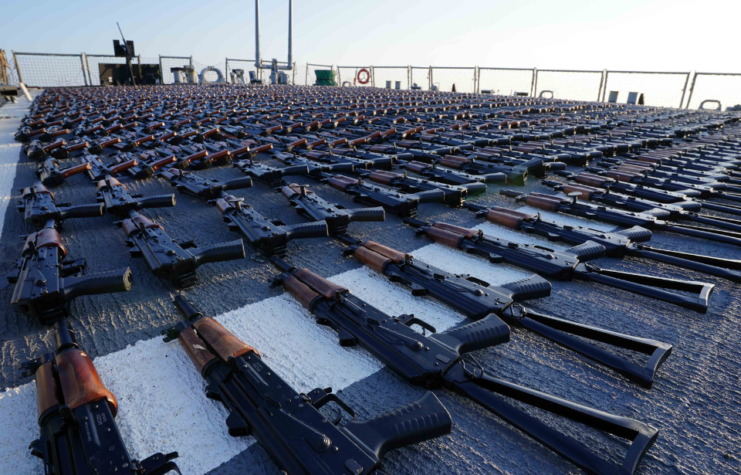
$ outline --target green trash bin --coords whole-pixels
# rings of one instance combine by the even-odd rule
[[[337,86],[335,79],[335,72],[332,70],[315,70],[316,80],[315,85],[324,86]]]

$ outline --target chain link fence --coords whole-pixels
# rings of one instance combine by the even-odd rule
[[[373,80],[376,87],[390,89],[398,89],[407,90],[411,88],[409,67],[405,66],[373,66],[372,70],[373,74]]]
[[[430,90],[431,82],[431,67],[419,67],[411,66],[411,88],[419,88],[422,90]]]
[[[432,83],[439,91],[452,92],[455,88],[455,92],[468,93],[474,93],[476,90],[476,68],[472,67],[431,67]]]
[[[604,78],[603,71],[561,70],[536,70],[535,74],[534,91],[536,97],[552,97],[560,99],[564,99],[595,102],[599,100]]]
[[[690,75],[690,72],[644,72],[622,71],[605,71],[605,84],[602,95],[602,101],[617,102],[621,103],[639,101],[642,94],[644,101],[649,101],[648,105],[655,106],[680,108],[683,104]]]
[[[513,68],[478,68],[477,92],[482,93],[486,92],[491,94],[512,96],[510,95],[522,94],[531,95],[535,77],[535,69]]]
[[[691,86],[688,95],[687,103],[685,107],[689,109],[694,109],[702,107],[710,109],[715,108],[719,108],[724,110],[729,107],[741,107],[741,74],[729,73],[709,73],[697,72],[691,80]]]
[[[349,83],[353,87],[368,87],[430,90],[435,88],[441,91],[465,93],[484,93],[502,95],[523,95],[574,100],[624,103],[629,102],[651,106],[695,109],[700,107],[715,108],[741,107],[741,73],[681,72],[546,70],[520,68],[470,67],[390,66],[338,66],[309,63],[294,64],[292,70],[285,71],[289,83],[297,85],[313,85],[316,81],[315,70],[334,70],[338,86]],[[7,58],[10,69],[7,71],[9,84],[18,85],[21,81],[29,87],[50,87],[101,86],[101,64],[125,64],[125,58],[108,55],[86,54],[59,54],[12,52]],[[232,72],[241,69],[245,84],[249,84],[251,74],[268,82],[270,71],[255,68],[254,60],[228,58],[216,64],[207,64],[194,61],[192,56],[161,56],[152,58],[138,56],[131,62],[136,76],[142,74],[137,68],[147,65],[158,65],[161,73],[160,84],[173,84],[177,80],[172,68],[193,68],[194,75],[187,74],[182,80],[200,82],[202,73],[206,82],[215,83],[221,78],[228,83],[241,83],[241,79],[232,78]],[[368,83],[363,85],[357,81],[358,73],[365,68],[369,73]],[[270,68],[270,61],[262,61],[263,66]],[[279,67],[285,67],[288,63],[278,62]]]
[[[350,85],[357,87],[374,87],[373,68],[370,66],[338,66],[337,69],[338,75],[338,79],[337,81],[339,85],[343,85],[346,83],[350,83]],[[358,80],[358,75],[362,70],[366,70],[360,75],[360,81],[368,81],[363,83]]]

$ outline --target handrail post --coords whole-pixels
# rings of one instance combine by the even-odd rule
[[[13,56],[14,62],[16,69],[19,81],[19,84],[22,84],[23,82],[21,71],[18,64],[17,57],[17,56],[15,52],[11,50],[11,52]]]
[[[89,57],[86,53],[85,56],[85,60],[87,71],[89,82],[90,86],[93,86],[92,82],[92,78],[89,66]]]
[[[83,78],[84,86],[88,86],[88,81],[85,73],[84,54],[85,53],[80,53],[81,69],[82,76]]]
[[[598,93],[597,102],[604,102],[605,94],[603,91],[603,85],[604,87],[604,91],[606,91],[607,85],[607,81],[609,76],[609,72],[605,69],[603,69],[601,77],[599,89]]]
[[[229,84],[229,76],[230,78],[229,71],[229,64],[228,57],[225,57],[225,80],[226,84]]]
[[[371,65],[370,67],[371,75],[371,87],[375,88],[375,71],[374,66]]]
[[[160,76],[160,85],[164,85],[165,84],[163,67],[162,62],[162,57],[161,55],[157,55],[159,56]]]
[[[689,109],[689,108],[694,90],[696,80],[698,75],[695,71],[691,85],[687,102],[685,109]]]
[[[475,66],[474,69],[474,94],[478,94],[478,87],[479,71],[480,71],[478,66]]]
[[[431,66],[429,66],[429,72],[428,76],[429,82],[429,88],[430,92],[432,90],[433,82],[433,67]]]
[[[531,84],[531,97],[535,97],[537,90],[537,80],[538,74],[537,67],[533,67],[533,74]]]
[[[685,82],[683,89],[683,91],[679,106],[679,109],[681,109],[683,104],[685,95],[687,91],[687,87],[689,80],[689,76],[690,78],[691,71],[687,73],[687,74]]]

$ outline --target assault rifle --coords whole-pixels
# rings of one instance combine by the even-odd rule
[[[225,195],[212,202],[222,214],[224,220],[232,231],[237,231],[254,247],[261,250],[268,256],[275,254],[283,257],[287,250],[287,243],[292,240],[299,239],[324,237],[328,236],[327,224],[324,220],[289,226],[279,220],[270,220],[263,216],[252,207],[243,203],[243,199],[229,195]]]
[[[359,171],[358,173],[361,177],[377,183],[389,186],[400,190],[408,194],[430,191],[439,190],[443,192],[443,202],[449,206],[460,207],[469,194],[474,195],[480,194],[486,192],[487,186],[483,183],[472,183],[464,185],[450,185],[433,181],[417,178],[410,176],[405,172],[402,174],[381,170],[377,170],[372,172]]]
[[[122,153],[115,158],[115,162],[120,166],[124,166],[129,175],[138,179],[144,179],[152,177],[156,171],[165,166],[173,164],[177,162],[177,157],[173,155],[162,157],[152,154],[140,154],[137,158],[131,154]],[[132,162],[136,162],[135,165],[129,166]]]
[[[677,221],[686,221],[700,223],[733,231],[741,232],[741,221],[717,216],[702,215],[686,210],[681,204],[672,204],[658,203],[609,191],[605,189],[585,185],[567,184],[545,180],[543,184],[555,190],[560,191],[569,196],[576,196],[584,200],[596,202],[617,208],[639,212],[649,212],[658,217],[660,212],[664,210],[666,219]],[[690,207],[695,207],[695,203],[690,203]]]
[[[207,180],[194,173],[177,169],[166,169],[158,173],[159,176],[168,180],[172,186],[176,187],[178,191],[207,200],[212,200],[221,197],[227,191],[252,187],[253,183],[251,177],[242,177],[227,181],[222,183],[217,180]]]
[[[36,172],[39,179],[44,185],[54,187],[59,186],[64,183],[66,179],[70,177],[91,169],[92,168],[89,163],[85,163],[72,167],[64,168],[60,168],[59,163],[56,159],[49,158],[42,162]]]
[[[648,388],[652,386],[656,372],[672,351],[672,345],[652,340],[625,335],[543,314],[515,303],[550,296],[551,283],[536,275],[500,286],[493,286],[486,282],[466,274],[452,274],[415,259],[410,255],[371,241],[365,241],[344,251],[344,255],[352,255],[363,264],[393,281],[411,289],[414,296],[429,296],[449,306],[472,320],[481,320],[494,313],[510,325],[526,329],[593,360]],[[607,351],[585,340],[591,340],[650,355],[649,361],[643,366]]]
[[[529,194],[523,193],[513,190],[500,190],[500,194],[513,198],[517,201],[542,210],[572,215],[589,219],[594,219],[622,226],[637,226],[715,241],[734,245],[741,246],[741,232],[671,223],[659,218],[667,217],[667,212],[660,210],[637,212],[611,208],[586,203],[578,201],[578,196],[565,197],[533,192]]]
[[[43,226],[50,220],[54,220],[58,227],[66,219],[76,218],[99,217],[103,215],[104,211],[103,204],[92,204],[72,206],[68,203],[57,203],[54,194],[40,182],[36,182],[33,186],[21,189],[22,200],[18,201],[17,210],[24,213],[24,219],[27,224],[33,225],[39,227]]]
[[[150,208],[172,207],[176,205],[175,194],[166,194],[143,198],[141,194],[130,195],[125,185],[115,178],[108,177],[97,182],[98,193],[96,195],[97,201],[104,203],[107,212],[120,218],[124,218],[128,217],[130,212]]]
[[[169,280],[178,288],[185,288],[194,285],[197,279],[195,270],[204,264],[245,258],[244,246],[241,239],[225,243],[208,246],[192,252],[188,249],[198,248],[193,241],[189,241],[180,243],[167,235],[162,227],[144,216],[140,215],[135,210],[129,210],[129,218],[115,223],[122,228],[127,238],[127,246],[131,248],[130,253],[133,258],[143,257],[147,265],[153,273],[159,277]]]
[[[30,444],[31,454],[41,459],[44,464],[44,473],[58,475],[95,475],[118,472],[136,475],[163,475],[172,471],[180,474],[178,467],[172,460],[178,457],[177,452],[167,454],[157,453],[141,461],[131,459],[115,422],[118,406],[117,398],[104,385],[89,355],[80,348],[72,331],[64,319],[54,323],[56,350],[19,366],[25,376],[35,375],[38,409],[38,423],[40,427],[40,438]]]
[[[117,175],[138,165],[138,162],[136,158],[118,164],[114,166],[106,166],[97,156],[86,154],[81,157],[81,163],[88,163],[92,166],[87,172],[90,179],[95,181],[104,179],[107,177]]]
[[[433,163],[457,170],[468,174],[482,177],[486,183],[492,183],[501,182],[501,173],[505,174],[508,183],[516,185],[522,186],[526,183],[529,173],[526,167],[520,166],[509,166],[477,161],[475,159],[451,155],[447,155],[434,161],[426,160],[430,163]],[[416,157],[424,159],[425,157]]]
[[[560,251],[538,246],[512,242],[486,235],[481,231],[438,222],[431,224],[417,220],[406,218],[405,223],[417,229],[417,235],[424,234],[435,242],[489,259],[493,263],[505,263],[534,272],[544,277],[565,281],[576,279],[603,284],[666,302],[702,313],[707,311],[709,294],[715,289],[713,284],[664,278],[654,276],[603,269],[592,263],[583,262],[604,256],[605,248],[592,241]],[[668,290],[678,290],[685,293],[674,293]]]
[[[15,269],[6,276],[8,283],[16,285],[11,300],[11,305],[15,310],[38,318],[41,324],[48,325],[69,315],[69,304],[74,298],[85,295],[121,292],[131,290],[132,278],[129,268],[97,274],[82,276],[82,272],[86,266],[85,259],[66,260],[67,251],[56,228],[54,220],[49,220],[41,230],[26,236],[20,260],[15,262]]]
[[[347,236],[347,230],[350,222],[376,222],[385,221],[385,212],[383,207],[371,208],[365,208],[349,210],[338,204],[332,204],[318,196],[305,185],[291,184],[280,188],[282,194],[296,210],[299,214],[315,221],[325,221],[330,235],[338,238],[346,242],[354,242],[354,239]]]
[[[353,201],[373,206],[381,206],[388,211],[403,217],[407,216],[412,217],[416,216],[417,208],[420,203],[431,202],[441,202],[444,198],[444,193],[439,190],[424,191],[412,194],[402,193],[376,185],[368,185],[364,181],[347,177],[343,175],[338,175],[323,174],[321,179],[334,188],[353,196]]]
[[[308,165],[297,165],[280,168],[270,166],[254,162],[251,158],[236,162],[234,166],[238,168],[254,180],[262,182],[273,188],[279,186],[282,182],[283,178],[287,176],[307,176],[311,174]]]
[[[355,296],[345,288],[327,280],[307,269],[299,269],[273,256],[270,261],[283,273],[273,280],[273,285],[282,285],[293,297],[313,314],[318,324],[326,325],[338,332],[340,346],[360,345],[408,382],[427,388],[445,388],[470,399],[589,473],[634,473],[641,459],[657,438],[659,430],[635,420],[606,413],[491,376],[467,353],[509,341],[509,328],[494,313],[483,319],[442,333],[436,333],[433,327],[412,315],[389,316]],[[580,442],[555,430],[499,397],[497,393],[530,405],[630,440],[632,444],[623,462],[616,464],[601,458]],[[416,332],[410,327],[415,324],[433,333],[429,336]]]
[[[415,161],[400,163],[400,167],[413,172],[433,181],[454,185],[464,185],[484,182],[483,178],[474,175],[470,175],[453,170],[438,167],[434,164],[428,164]],[[506,183],[506,175],[502,173],[499,178],[498,183]]]
[[[736,282],[741,282],[741,261],[656,248],[639,243],[650,240],[652,233],[640,227],[635,227],[615,232],[606,232],[579,226],[566,226],[555,222],[543,220],[539,214],[532,214],[500,207],[486,207],[466,202],[465,207],[475,212],[478,218],[486,218],[489,222],[526,233],[538,235],[552,241],[561,241],[574,245],[579,245],[591,241],[605,247],[605,256],[620,257],[625,255],[650,259],[724,278]]]
[[[741,206],[730,205],[695,199],[679,192],[674,192],[627,183],[619,182],[610,178],[603,177],[586,173],[561,175],[574,180],[567,185],[577,186],[598,187],[605,189],[605,193],[612,193],[646,201],[650,203],[665,204],[670,204],[687,211],[699,211],[703,208],[730,214],[741,215]],[[548,186],[555,182],[543,182]]]
[[[183,322],[163,332],[165,341],[178,340],[206,382],[206,396],[223,403],[229,413],[226,423],[231,437],[253,435],[284,473],[297,474],[380,474],[380,458],[388,451],[451,433],[452,423],[450,415],[433,393],[428,392],[419,400],[364,422],[351,421],[342,427],[338,427],[342,415],[330,423],[318,409],[333,401],[355,419],[355,412],[328,388],[318,388],[305,394],[296,391],[264,362],[256,349],[246,344],[212,318],[203,315],[181,296],[176,296],[173,302],[188,323]]]

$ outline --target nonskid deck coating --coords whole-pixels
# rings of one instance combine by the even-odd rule
[[[546,313],[675,344],[674,352],[659,372],[654,388],[648,391],[533,335],[515,329],[510,344],[477,352],[476,357],[493,374],[590,406],[650,423],[661,430],[658,442],[644,460],[638,473],[733,473],[739,471],[741,365],[738,358],[741,297],[733,283],[651,262],[603,260],[599,264],[612,268],[708,281],[716,284],[709,311],[703,315],[602,286],[578,282],[554,282],[553,296],[528,304]],[[62,235],[73,257],[87,257],[91,273],[130,265],[135,274],[134,289],[125,294],[82,297],[73,304],[73,323],[82,345],[93,357],[106,385],[118,396],[121,411],[117,422],[133,455],[143,457],[159,450],[180,450],[183,473],[275,473],[276,469],[259,445],[226,436],[223,408],[202,395],[202,381],[176,343],[162,344],[158,332],[179,320],[169,301],[175,291],[150,273],[140,260],[129,259],[121,231],[107,217],[66,222]],[[300,391],[333,384],[364,420],[417,398],[421,391],[402,382],[361,349],[340,349],[333,334],[315,325],[306,313],[279,290],[269,290],[267,280],[278,273],[268,263],[249,259],[199,268],[199,285],[185,292],[187,297],[265,355],[266,360]],[[452,435],[387,454],[383,466],[390,473],[578,473],[577,468],[471,403],[447,392],[435,391],[455,419]],[[2,309],[2,386],[11,388],[0,394],[0,420],[4,426],[17,428],[0,434],[0,473],[40,473],[43,466],[24,449],[37,434],[34,385],[12,369],[16,364],[51,348],[51,333],[5,305]],[[391,314],[411,312],[444,328],[464,321],[460,316],[431,300],[417,298],[340,255],[342,246],[327,238],[290,244],[289,260],[339,282]],[[448,270],[467,272],[495,283],[517,280],[525,272],[506,266],[496,266],[419,239],[394,216],[388,215],[386,224],[356,223],[350,229],[359,238],[372,238]],[[220,222],[218,212],[195,199],[177,193],[177,208],[147,211],[175,238],[190,238],[203,245],[235,239]],[[0,188],[3,204],[14,204],[18,188],[31,184],[34,167],[11,139],[17,125],[0,119]],[[264,214],[291,223],[303,222],[278,194],[258,182],[254,188],[236,192]],[[741,250],[696,239],[682,239],[659,233],[651,241],[664,247],[739,259]],[[0,255],[5,271],[21,251],[17,234],[31,232],[11,206],[4,217]],[[425,203],[420,209],[421,217],[473,227],[479,225],[493,233],[496,227],[478,222],[470,212]],[[64,202],[92,202],[95,189],[83,175],[54,190]],[[296,179],[310,185],[326,199],[356,208],[345,195],[307,179]],[[135,183],[134,191],[157,195],[171,189],[162,179]],[[613,439],[589,433],[590,442],[618,454],[623,449]],[[488,194],[476,202],[513,206],[490,185]],[[242,176],[236,169],[224,168],[197,172],[206,176],[225,178]],[[571,435],[580,434],[579,427],[567,422],[557,426]],[[0,110],[0,116],[20,114],[7,105]],[[532,181],[524,190],[546,191]],[[9,303],[11,286],[0,297]]]

